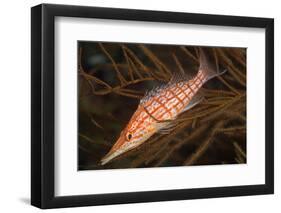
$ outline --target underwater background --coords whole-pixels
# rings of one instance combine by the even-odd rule
[[[78,170],[115,169],[130,168],[202,165],[233,164],[246,163],[246,48],[210,47],[202,47],[210,59],[212,64],[219,70],[227,70],[226,73],[207,82],[200,91],[205,98],[203,102],[179,116],[179,121],[174,131],[167,135],[156,134],[140,146],[118,157],[102,167],[100,161],[113,145],[137,108],[139,101],[146,92],[160,85],[166,84],[175,73],[182,72],[190,76],[196,75],[199,65],[198,47],[191,46],[149,44],[117,43],[78,41],[78,78],[79,84],[78,111]]]

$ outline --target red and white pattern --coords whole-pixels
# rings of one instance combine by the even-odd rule
[[[134,138],[138,138],[142,137],[150,131],[147,127],[152,123],[154,123],[158,121],[173,120],[185,109],[190,102],[194,96],[206,81],[207,79],[202,70],[199,70],[196,76],[192,79],[188,81],[184,82],[176,82],[162,89],[157,93],[153,96],[149,97],[147,100],[140,104],[137,110],[132,117],[127,127],[127,131],[131,132],[134,136]],[[152,127],[151,131],[155,131]]]
[[[175,124],[172,121],[176,119],[178,115],[198,102],[194,100],[191,104],[194,97],[205,82],[216,76],[223,74],[225,72],[216,72],[208,63],[204,53],[200,50],[200,65],[199,70],[196,76],[189,80],[185,80],[186,76],[175,75],[167,85],[156,88],[145,95],[145,97],[141,100],[139,105],[126,127],[121,133],[117,141],[108,153],[101,161],[103,165],[110,161],[117,156],[140,145],[157,132],[165,133],[169,133],[170,128]]]

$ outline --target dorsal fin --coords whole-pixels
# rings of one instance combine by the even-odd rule
[[[149,91],[146,91],[144,97],[140,100],[140,104],[143,104],[150,100],[152,98],[159,94],[164,90],[177,83],[184,82],[188,81],[194,77],[194,75],[192,75],[184,73],[184,74],[180,72],[174,72],[168,83],[164,84],[160,84],[162,85],[156,87]]]
[[[192,77],[193,79],[195,75],[188,74],[186,73],[178,72],[174,72],[171,78],[168,83],[170,85],[177,83],[188,81],[192,79]]]
[[[168,84],[162,84],[162,85],[155,87],[149,91],[146,91],[144,97],[140,100],[140,104],[143,104],[150,100],[152,98],[159,94],[162,91],[168,87]]]

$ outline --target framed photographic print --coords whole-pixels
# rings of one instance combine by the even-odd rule
[[[42,4],[31,8],[32,70],[32,111],[31,204],[41,208],[51,208],[189,199],[266,194],[274,192],[274,84],[274,20],[267,18],[260,18],[138,10]]]

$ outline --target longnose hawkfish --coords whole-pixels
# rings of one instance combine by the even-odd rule
[[[160,87],[154,89],[147,93],[140,101],[139,105],[126,126],[121,133],[117,141],[106,155],[102,158],[101,163],[103,165],[120,155],[141,145],[156,133],[160,133],[165,134],[169,133],[174,125],[177,118],[180,114],[190,109],[200,103],[204,99],[198,93],[199,89],[209,80],[224,73],[226,70],[221,72],[217,71],[209,62],[201,47],[199,50],[200,55],[199,59],[200,63],[199,69],[196,75],[192,78],[185,76],[187,75],[181,76],[177,75],[172,77],[168,83]]]

